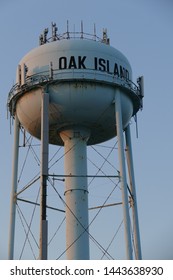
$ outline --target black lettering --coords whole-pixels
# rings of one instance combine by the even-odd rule
[[[60,57],[59,60],[59,69],[66,69],[67,67],[67,58],[65,57]]]
[[[75,62],[75,58],[76,57],[72,56],[71,55],[68,68],[71,69],[72,68],[77,69],[76,60]]]
[[[70,271],[71,270],[67,268],[67,266],[65,266],[65,275],[71,275]]]
[[[60,270],[58,269],[53,269],[53,274],[50,275],[59,275],[60,274]]]
[[[99,61],[99,66],[100,64],[99,70],[102,71],[106,71],[105,60],[106,59],[100,58]]]
[[[81,69],[81,68],[86,69],[86,67],[84,63],[84,62],[86,58],[86,56],[80,57],[82,56],[78,56],[78,68]]]
[[[117,63],[115,63],[114,68],[114,75],[118,76],[119,78],[119,71]]]
[[[109,72],[109,60],[107,60],[107,72]]]
[[[124,69],[121,65],[120,67],[120,77],[123,78],[124,78]]]
[[[97,57],[94,57],[94,69],[97,70]]]
[[[129,80],[129,74],[128,70],[124,70],[126,71],[126,80]]]
[[[15,275],[14,269],[10,269],[10,275]]]

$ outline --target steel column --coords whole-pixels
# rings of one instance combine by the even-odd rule
[[[134,232],[134,239],[135,245],[136,259],[140,260],[142,259],[141,246],[140,239],[139,224],[137,206],[136,190],[135,181],[134,170],[133,161],[132,150],[131,139],[130,126],[129,124],[125,130],[126,144],[126,153],[129,176],[130,182],[130,187],[133,198],[132,205],[133,220]]]
[[[11,199],[10,219],[9,238],[8,259],[11,260],[13,260],[14,256],[14,248],[15,230],[15,226],[16,206],[16,197],[18,181],[18,167],[19,147],[19,136],[20,126],[18,118],[16,113],[14,123],[14,137],[13,156],[12,175],[12,180]]]
[[[129,204],[128,201],[127,183],[126,174],[125,162],[124,147],[123,126],[122,121],[121,102],[121,98],[119,90],[116,91],[115,100],[115,107],[116,127],[118,142],[118,153],[119,157],[120,173],[121,186],[122,196],[123,210],[124,224],[124,228],[126,247],[126,256],[129,260],[133,259],[132,250],[132,244],[130,226]]]
[[[40,243],[39,258],[41,260],[46,260],[47,258],[47,250],[48,228],[48,223],[46,215],[47,188],[48,168],[48,159],[49,137],[49,94],[43,92],[42,95],[41,116],[41,167],[40,174],[41,184],[40,189],[41,187],[40,196],[40,227],[40,240],[39,245]]]

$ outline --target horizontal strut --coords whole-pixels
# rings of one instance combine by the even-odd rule
[[[87,210],[94,210],[96,209],[109,207],[121,205],[122,203],[123,202],[119,202],[115,203],[103,205],[92,207],[91,207]],[[17,200],[27,203],[38,206],[40,206],[40,204],[38,203],[23,199],[19,198],[17,198]],[[46,208],[57,211],[65,213],[65,210],[60,209],[53,207],[47,205]]]
[[[64,178],[69,177],[79,177],[84,178],[82,177],[93,178],[120,178],[120,176],[118,175],[70,175],[72,174],[68,175],[58,175],[50,174],[47,176],[54,177],[66,177]],[[56,180],[55,178],[54,180]]]

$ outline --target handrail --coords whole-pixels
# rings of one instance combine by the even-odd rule
[[[56,40],[71,39],[84,39],[96,41],[104,43],[103,39],[98,36],[95,34],[88,33],[79,31],[71,31],[69,32],[65,32],[61,34],[59,34],[56,36]],[[52,42],[52,36],[47,39],[47,43]]]
[[[69,71],[65,70],[54,69],[52,73],[54,74],[51,78],[49,72],[50,71],[44,71],[34,74],[30,76],[26,77],[25,84],[21,85],[17,83],[12,87],[8,95],[7,106],[8,106],[10,111],[11,103],[12,99],[16,96],[16,97],[22,93],[24,93],[29,90],[35,86],[42,86],[46,84],[47,83],[51,84],[52,83],[60,82],[66,80],[76,79],[83,80],[89,80],[97,82],[107,83],[120,86],[130,90],[131,91],[136,95],[140,97],[140,92],[139,88],[135,83],[130,80],[123,79],[118,77],[113,73],[109,72],[102,72],[98,70],[92,69],[78,70],[74,69]],[[83,73],[87,75],[92,74],[91,78],[88,77],[83,75]],[[69,78],[69,73],[71,76],[71,78]],[[61,76],[63,73],[63,79]]]

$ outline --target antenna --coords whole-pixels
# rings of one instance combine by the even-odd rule
[[[47,43],[47,40],[48,28],[45,28],[43,34],[43,40],[44,44]]]
[[[75,23],[73,27],[74,39],[75,37]]]
[[[20,87],[21,85],[21,66],[19,63],[17,70],[17,78],[18,78],[17,82]]]
[[[103,31],[103,37],[102,42],[109,45],[110,44],[110,40],[107,35],[107,28],[104,28]]]
[[[83,39],[83,21],[81,19],[81,39]]]
[[[140,94],[140,95],[143,99],[144,95],[144,78],[145,77],[142,76],[138,77],[137,82],[139,86]]]
[[[43,45],[44,44],[43,35],[44,34],[40,34],[39,39],[39,45]]]
[[[143,104],[144,90],[144,78],[145,77],[142,76],[138,77],[137,82],[139,86],[139,95],[141,99],[141,110],[143,108]]]
[[[53,79],[53,63],[51,61],[49,64],[49,79]]]
[[[94,22],[94,39],[96,42],[96,24]]]
[[[24,85],[26,83],[26,79],[28,70],[28,68],[24,62],[21,66],[21,85]]]
[[[48,42],[47,41],[48,28],[45,28],[43,32],[44,33],[40,35],[39,38],[39,45],[42,45]]]
[[[67,19],[67,39],[71,38],[70,37],[69,32],[69,21]]]
[[[56,27],[56,23],[53,23],[52,21],[52,41],[56,41],[57,39],[57,32],[58,28]]]
[[[139,135],[138,130],[138,121],[137,114],[135,114],[134,117],[135,122],[136,126],[136,137],[137,139]]]

